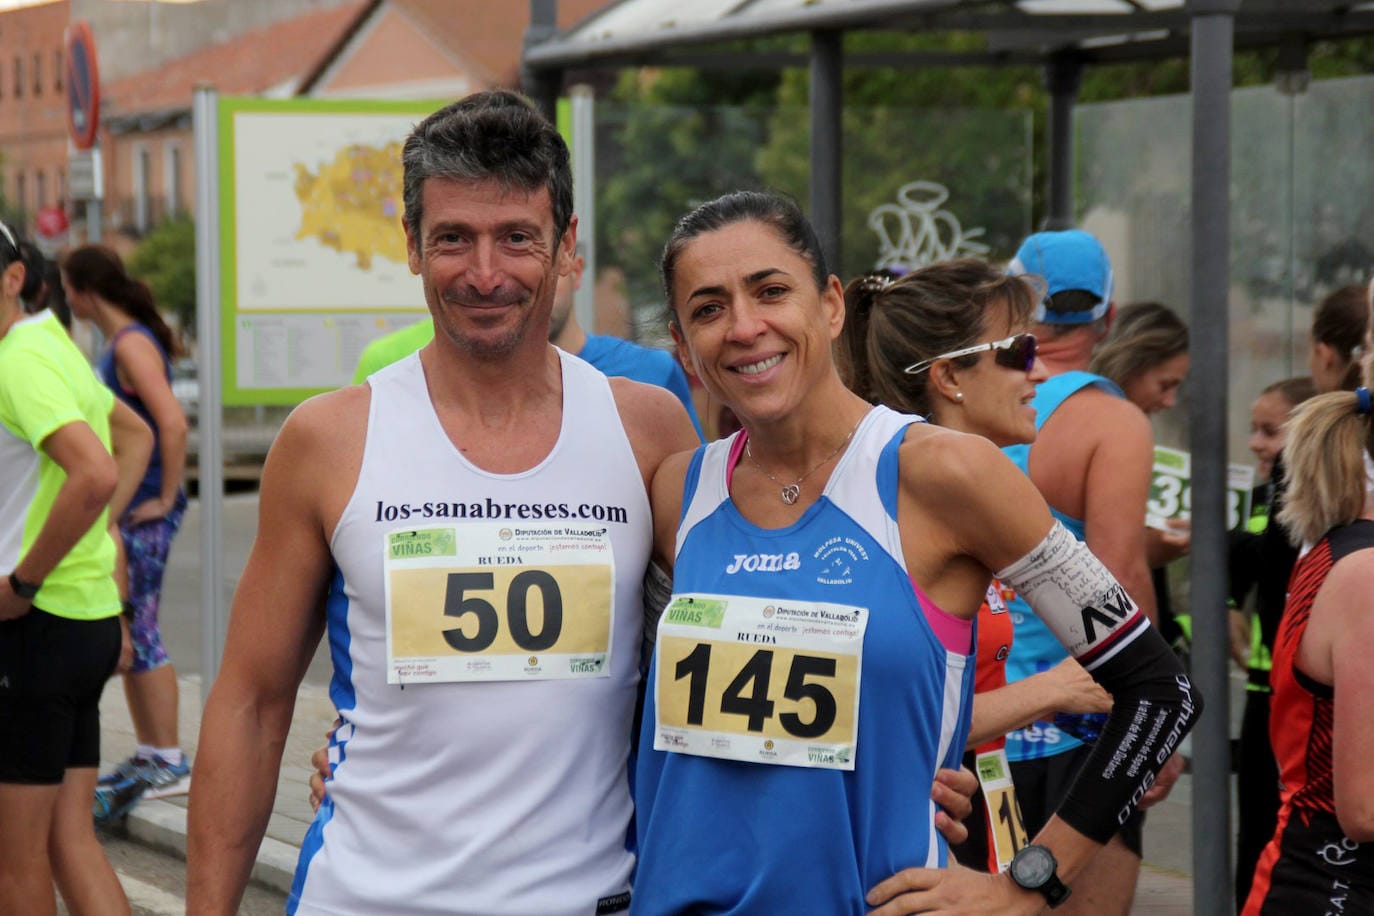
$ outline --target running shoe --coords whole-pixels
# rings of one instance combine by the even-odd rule
[[[137,776],[146,786],[142,798],[153,799],[188,794],[190,789],[191,768],[189,758],[184,756],[180,764],[174,765],[155,755],[138,769]]]
[[[100,776],[98,780],[98,785],[103,786],[115,784],[133,777],[139,769],[148,763],[149,759],[135,753],[119,763],[114,769]]]
[[[96,827],[109,827],[127,815],[128,811],[142,798],[148,785],[136,774],[119,781],[98,786],[93,799],[93,815]]]

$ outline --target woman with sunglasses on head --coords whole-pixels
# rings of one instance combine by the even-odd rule
[[[895,280],[871,275],[851,282],[845,293],[846,323],[838,345],[842,374],[852,389],[874,403],[919,416],[936,425],[983,437],[1000,447],[1035,440],[1035,409],[1028,404],[1047,372],[1036,357],[1036,339],[1030,332],[1036,294],[1025,278],[1009,276],[971,257],[924,267]],[[1059,713],[1106,713],[1112,700],[1072,658],[1016,684],[1007,685],[1005,662],[1014,634],[1003,585],[994,578],[978,611],[975,696],[965,764],[981,779],[967,841],[952,849],[962,865],[986,871],[1002,871],[1026,840],[1004,750],[1006,732]]]
[[[182,485],[188,430],[187,419],[171,389],[171,360],[179,348],[174,333],[158,312],[147,285],[129,275],[119,255],[104,246],[86,245],[68,252],[60,259],[61,281],[74,316],[97,325],[109,343],[96,366],[104,383],[154,429],[155,451],[128,511],[118,520],[127,559],[134,657],[132,667],[124,676],[124,688],[137,738],[136,752],[102,777],[94,805],[98,822],[105,824],[120,818],[137,800],[187,793],[191,768],[178,740],[178,682],[160,635],[158,612],[165,564],[187,505]]]
[[[667,460],[652,482],[656,561],[674,572],[673,596],[660,618],[647,688],[635,782],[639,858],[633,909],[641,913],[913,913],[951,906],[970,913],[1034,913],[1063,899],[1086,860],[1108,838],[1157,770],[1155,760],[1188,731],[1200,707],[1176,660],[1105,568],[1054,520],[1032,484],[989,442],[866,402],[844,386],[831,351],[845,321],[844,291],[827,269],[814,232],[793,202],[771,194],[741,191],[705,204],[681,219],[665,248],[662,266],[674,339],[685,364],[743,424],[738,434]],[[1090,769],[1033,844],[1022,849],[1008,873],[994,876],[951,865],[922,782],[962,756],[968,727],[973,621],[993,573],[1024,594],[1117,702]],[[1133,717],[1160,715],[1158,730],[1131,731]],[[990,366],[1008,345],[980,347]]]

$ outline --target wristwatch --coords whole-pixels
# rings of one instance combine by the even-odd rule
[[[35,598],[41,587],[41,584],[33,584],[27,583],[17,577],[13,571],[9,573],[8,580],[10,586],[16,595],[21,598],[31,601]]]
[[[1056,875],[1057,861],[1050,849],[1042,845],[1030,844],[1018,851],[1013,858],[1009,870],[1012,880],[1023,889],[1039,892],[1043,895],[1051,909],[1058,907],[1070,896],[1071,891]]]

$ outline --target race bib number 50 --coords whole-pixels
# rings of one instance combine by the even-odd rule
[[[750,762],[849,770],[854,768],[860,695],[862,648],[868,616],[867,609],[838,605],[710,595],[679,595],[660,618],[657,643],[655,749]]]
[[[594,526],[467,523],[461,525],[396,531],[385,534],[385,600],[387,631],[388,683],[547,679],[607,676],[611,650],[615,576],[612,548],[607,528]]]

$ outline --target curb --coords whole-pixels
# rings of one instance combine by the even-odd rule
[[[140,801],[124,820],[124,834],[132,841],[185,861],[187,841],[187,808],[159,799]],[[250,874],[250,881],[289,897],[300,850],[296,847],[270,837],[264,837]]]

